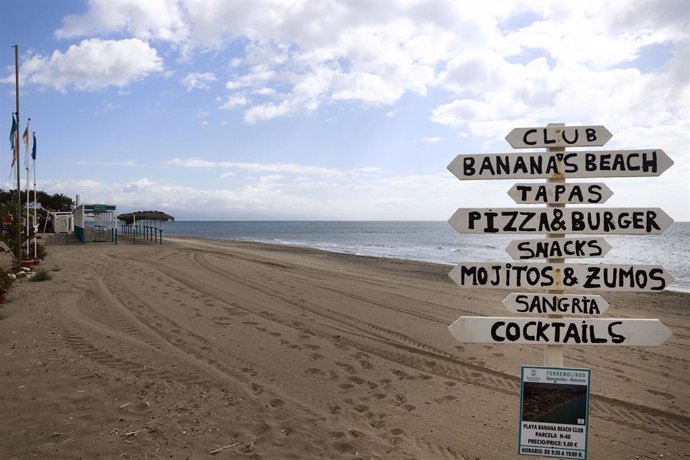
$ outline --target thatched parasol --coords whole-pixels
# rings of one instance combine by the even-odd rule
[[[168,221],[175,221],[174,217],[171,216],[163,212],[157,211],[135,211],[137,212],[121,214],[117,216],[117,220],[123,221],[127,224],[131,224],[135,221],[157,221],[161,222]]]

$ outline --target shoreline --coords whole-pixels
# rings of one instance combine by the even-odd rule
[[[262,244],[270,246],[282,246],[302,249],[322,251],[327,253],[340,254],[350,256],[363,257],[387,259],[421,263],[425,264],[436,265],[447,267],[449,271],[458,264],[434,260],[421,259],[390,256],[383,256],[374,254],[358,253],[328,249],[312,246],[307,244],[259,240],[205,237],[201,237],[182,235],[169,235],[166,239],[194,240],[196,239],[214,241],[219,243],[230,242],[242,243],[242,242]],[[690,294],[690,287],[686,288],[674,286],[668,286],[662,292],[673,292],[677,293]],[[571,259],[571,263],[585,263],[579,262],[575,259]],[[598,259],[605,263],[604,258]],[[542,259],[535,259],[538,261],[544,260]]]
[[[1,428],[8,440],[0,448],[1,458],[48,457],[97,457],[204,458],[217,448],[233,457],[298,458],[511,458],[516,456],[520,365],[542,363],[543,347],[458,343],[447,330],[458,316],[506,316],[500,302],[508,291],[461,289],[447,277],[447,265],[335,253],[314,249],[252,242],[170,237],[163,245],[90,243],[79,245],[50,244],[43,266],[54,278],[40,283],[21,281],[0,310],[0,370],[7,391],[0,394]],[[565,365],[593,369],[589,448],[592,458],[681,457],[690,438],[690,356],[690,331],[685,293],[664,292],[657,294],[610,294],[607,316],[660,318],[675,334],[661,347],[566,347]]]

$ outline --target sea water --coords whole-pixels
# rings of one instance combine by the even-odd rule
[[[459,235],[447,222],[391,221],[177,221],[164,223],[164,235],[173,235],[203,238],[254,241],[307,247],[343,253],[424,261],[453,265],[462,262],[508,262],[513,259],[504,251],[511,240],[535,237],[528,235]],[[581,259],[576,262],[648,265],[660,265],[675,278],[668,289],[679,291],[690,292],[690,222],[673,223],[663,234],[647,236],[609,235],[604,238],[613,247],[604,259]]]

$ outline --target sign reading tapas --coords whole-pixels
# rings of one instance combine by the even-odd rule
[[[550,183],[544,184],[522,183],[517,183],[512,186],[508,194],[517,204],[601,204],[607,201],[614,194],[604,183]]]

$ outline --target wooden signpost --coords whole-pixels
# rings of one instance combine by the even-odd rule
[[[600,204],[605,202],[612,196],[613,192],[603,183],[548,183],[544,184],[524,183],[517,183],[508,192],[508,194],[517,204]]]
[[[664,290],[673,279],[658,265],[567,264],[566,258],[603,258],[612,247],[601,237],[566,237],[566,234],[604,234],[655,235],[664,232],[674,220],[659,208],[622,208],[564,207],[568,205],[603,204],[613,195],[612,191],[603,183],[565,183],[567,178],[628,177],[659,176],[674,163],[662,149],[566,151],[566,147],[601,147],[612,137],[604,126],[570,126],[551,124],[545,127],[515,128],[505,138],[513,148],[547,148],[545,152],[469,154],[457,156],[447,167],[459,180],[510,179],[547,179],[546,183],[516,183],[507,192],[517,204],[543,204],[547,207],[489,208],[459,208],[448,221],[460,234],[528,233],[548,235],[545,239],[513,240],[506,250],[516,263],[462,262],[450,272],[450,276],[460,287],[523,289],[542,292],[510,293],[502,303],[513,313],[531,314],[537,317],[461,317],[449,326],[449,331],[458,341],[474,343],[545,344],[544,368],[529,368],[533,376],[545,371],[543,380],[532,384],[548,382],[548,377],[563,367],[563,345],[659,346],[671,336],[671,331],[657,319],[593,318],[607,311],[609,305],[600,295],[591,295],[591,291],[654,292]],[[542,448],[536,438],[548,435],[547,425],[521,420],[518,454],[556,457],[587,458],[587,428],[585,419],[576,422],[584,424],[579,442],[553,442],[554,448]],[[581,370],[589,386],[589,370],[570,369],[576,374]]]
[[[448,169],[461,180],[514,179],[550,179],[616,177],[632,177],[659,176],[674,163],[661,148],[642,150],[586,151],[556,153],[528,152],[519,154],[509,153],[495,153],[459,155],[449,164]]]
[[[674,279],[659,265],[589,264],[541,263],[462,262],[450,271],[449,275],[460,287],[489,288],[544,290],[556,289],[569,292],[598,290],[632,292],[651,292],[664,290]]]
[[[535,148],[544,147],[548,148],[557,147],[581,147],[604,146],[613,135],[603,126],[546,126],[548,127],[514,128],[505,138],[513,148]]]
[[[651,346],[659,346],[671,336],[671,332],[663,323],[656,319],[630,319],[610,318],[582,319],[499,317],[461,317],[448,327],[452,335],[463,337],[463,342],[474,343],[498,343],[586,345]]]
[[[532,239],[514,240],[507,246],[506,251],[514,260],[523,260],[539,258],[598,258],[603,257],[607,254],[611,247],[605,239],[597,237],[581,237],[579,238],[562,238]]]
[[[459,234],[506,233],[558,233],[613,234],[640,235],[660,234],[668,228],[673,221],[662,209],[655,208],[546,208],[525,207],[521,208],[459,208],[448,221]]]
[[[547,294],[519,293],[512,293],[505,298],[503,302],[504,306],[510,311],[514,313],[522,313],[544,315],[552,314],[569,315],[589,316],[600,315],[608,309],[609,305],[600,295],[577,295]]]

